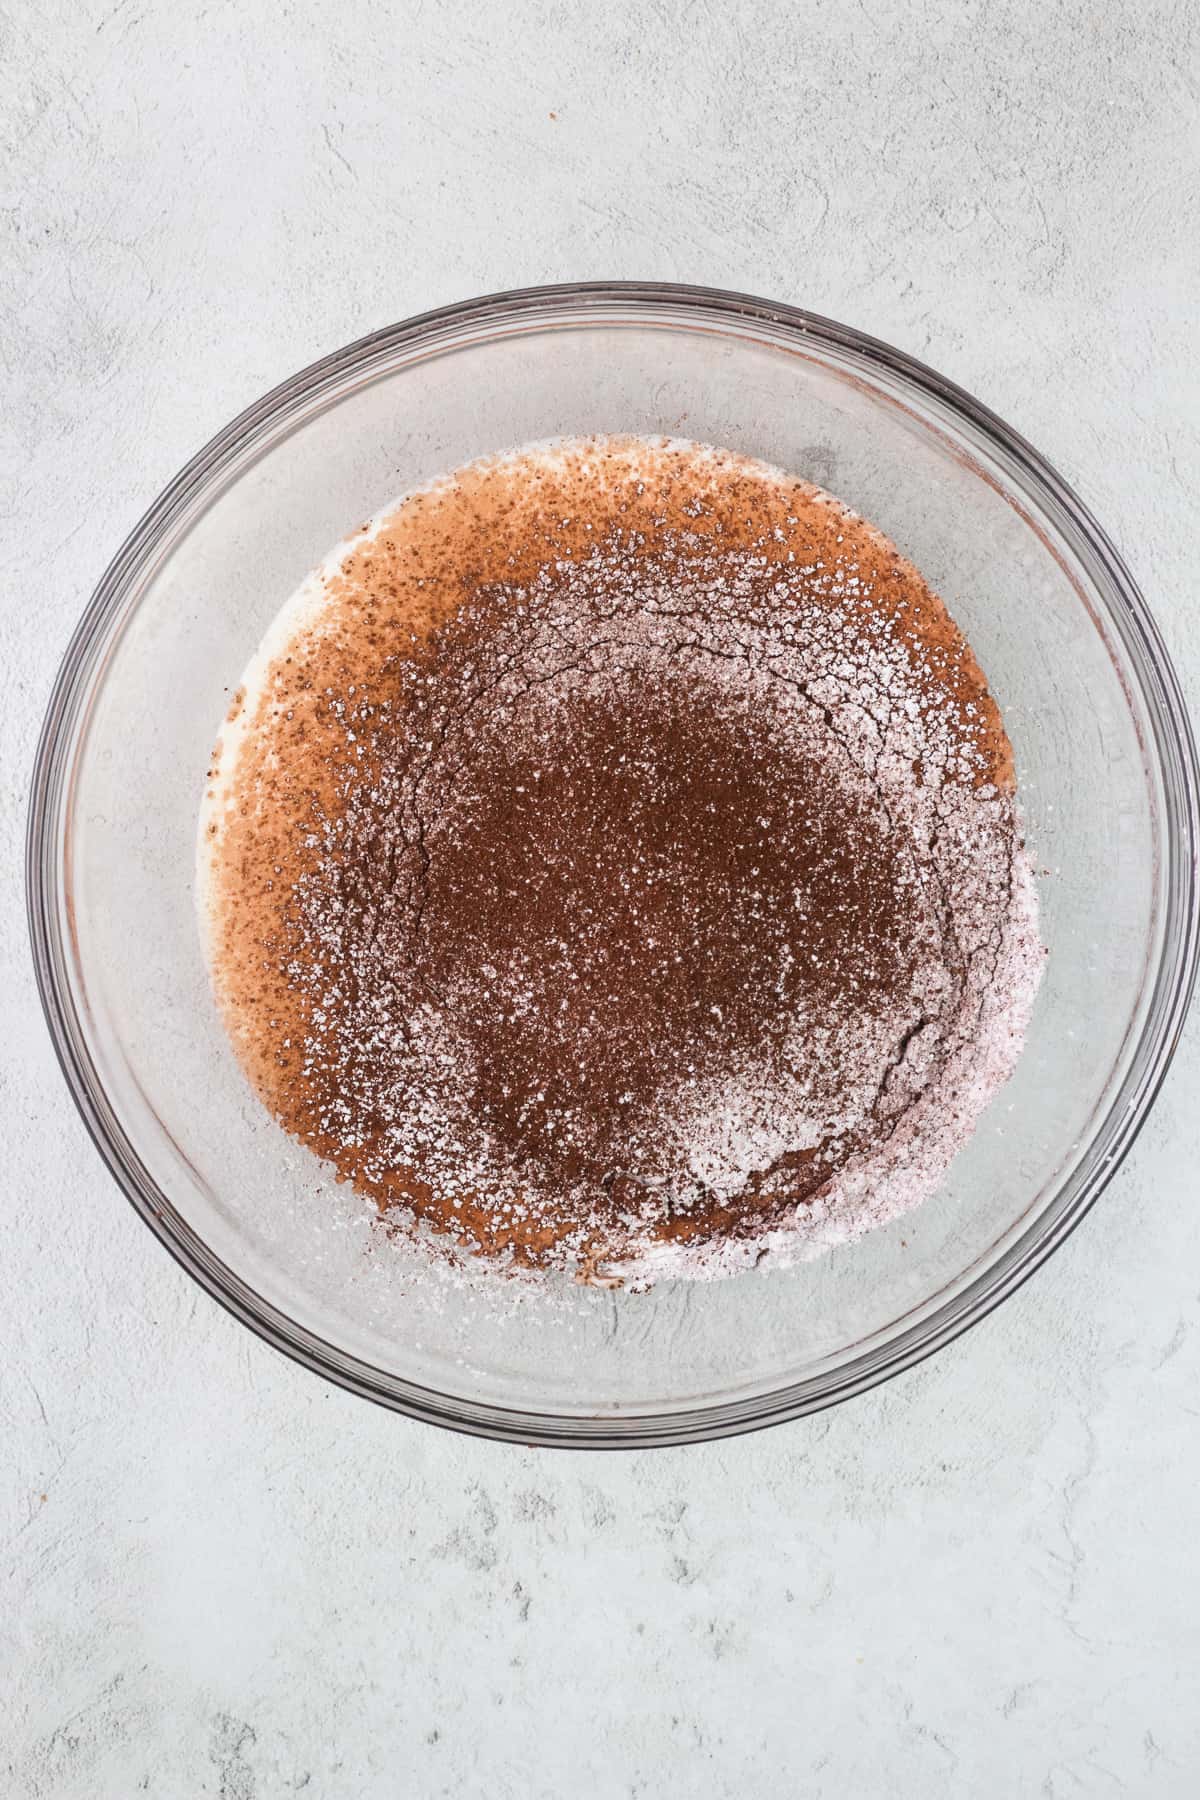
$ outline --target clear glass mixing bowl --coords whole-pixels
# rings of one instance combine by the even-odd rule
[[[1147,1114],[1180,1030],[1197,960],[1197,769],[1187,718],[1167,655],[1143,601],[1105,534],[1052,469],[1005,424],[940,376],[857,332],[790,308],[711,290],[636,284],[586,284],[503,295],[437,311],[368,337],[303,371],[235,420],[168,487],[110,565],[75,635],[53,693],[37,760],[29,832],[29,903],[37,971],[51,1030],[73,1095],[106,1162],[145,1221],[196,1279],[262,1337],[343,1386],[423,1419],[500,1438],[575,1446],[632,1446],[716,1437],[810,1412],[881,1381],[946,1343],[1012,1291],[1066,1236],[1100,1192]],[[529,1292],[481,1272],[462,1282],[439,1279],[412,1247],[382,1239],[367,1208],[266,1117],[235,1064],[211,1001],[194,915],[193,849],[204,768],[232,687],[280,604],[347,530],[402,492],[478,455],[533,440],[601,432],[669,433],[733,448],[823,485],[884,529],[942,594],[981,658],[1014,742],[1049,959],[1024,1057],[939,1195],[915,1213],[813,1264],[703,1285],[667,1284],[644,1296],[561,1287]]]

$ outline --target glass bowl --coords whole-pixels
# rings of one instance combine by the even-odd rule
[[[883,343],[796,309],[696,287],[592,283],[505,294],[439,310],[370,336],[301,372],[233,421],[168,487],[109,566],[59,672],[38,753],[29,828],[29,902],[36,966],[47,1016],[71,1091],[107,1164],[151,1229],[207,1290],[265,1339],[341,1385],[421,1419],[498,1438],[571,1446],[632,1446],[706,1439],[805,1414],[857,1393],[915,1363],[985,1314],[1048,1257],[1098,1196],[1143,1122],[1176,1043],[1197,964],[1197,764],[1180,691],[1146,606],[1105,534],[1052,469],[1006,425],[952,384]],[[244,1082],[214,1011],[194,915],[193,854],[204,769],[231,691],[276,610],[346,531],[410,488],[477,456],[534,440],[610,432],[678,435],[732,448],[817,482],[884,529],[944,597],[981,659],[1013,740],[1049,958],[1023,1058],[938,1195],[917,1211],[815,1263],[704,1284],[669,1283],[640,1296],[554,1284],[534,1290],[484,1272],[442,1280],[414,1247],[382,1236],[367,1205],[282,1134]]]

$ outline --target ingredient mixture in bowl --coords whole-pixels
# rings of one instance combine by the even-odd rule
[[[934,1189],[1017,1059],[1041,967],[1032,876],[1021,842],[1010,744],[976,658],[941,602],[883,535],[826,493],[747,458],[681,441],[602,437],[533,447],[469,465],[361,527],[283,609],[243,679],[210,766],[198,850],[202,925],[222,1015],[248,1076],[278,1121],[372,1200],[393,1228],[420,1232],[436,1250],[629,1287],[810,1255],[910,1209]]]

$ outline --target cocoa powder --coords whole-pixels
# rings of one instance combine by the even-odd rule
[[[206,828],[210,934],[218,992],[243,1062],[280,1120],[395,1218],[417,1217],[475,1251],[612,1278],[654,1246],[754,1243],[830,1199],[839,1180],[923,1129],[933,1178],[946,1159],[925,1126],[959,1115],[974,1044],[997,1007],[1015,1017],[1030,996],[1029,926],[1014,914],[1017,841],[1009,746],[979,667],[939,601],[879,534],[826,496],[741,459],[687,446],[603,439],[476,465],[401,506],[344,556],[266,658],[214,766]]]

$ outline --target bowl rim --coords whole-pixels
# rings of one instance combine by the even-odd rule
[[[909,1369],[964,1333],[1022,1285],[1068,1236],[1102,1192],[1138,1135],[1173,1058],[1196,979],[1200,942],[1197,848],[1200,838],[1200,768],[1183,694],[1166,647],[1139,589],[1107,534],[1063,478],[1022,436],[966,391],[914,358],[874,337],[804,309],[713,287],[636,280],[563,283],[503,291],[433,309],[368,334],[306,366],[246,408],[204,446],[162,491],[113,557],[73,633],[53,685],[35,755],[26,837],[26,897],[35,976],[48,1029],[70,1093],[105,1164],[139,1215],[191,1277],[261,1339],[335,1384],[412,1418],[476,1436],[531,1445],[605,1449],[678,1445],[735,1435],[823,1410]],[[862,366],[908,383],[986,442],[1087,565],[1121,634],[1152,729],[1156,769],[1163,785],[1166,893],[1161,944],[1147,985],[1153,992],[1127,1069],[1093,1135],[1088,1158],[1075,1166],[1029,1227],[990,1264],[920,1321],[835,1370],[766,1393],[680,1411],[614,1416],[555,1414],[497,1406],[417,1385],[338,1349],[283,1314],[210,1251],[146,1171],[103,1089],[66,971],[69,955],[62,915],[66,810],[78,733],[103,670],[103,654],[132,584],[150,556],[209,484],[282,419],[391,355],[527,321],[533,327],[567,313],[570,325],[652,323],[656,316],[683,325],[759,324],[792,341],[847,354]]]

